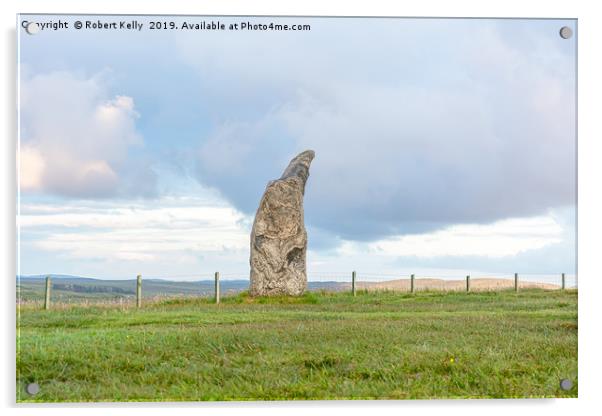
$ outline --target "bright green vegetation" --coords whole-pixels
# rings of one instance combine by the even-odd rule
[[[300,298],[249,298],[245,293],[224,299],[216,306],[207,298],[162,301],[145,305],[142,309],[99,306],[73,306],[47,311],[26,307],[20,308],[17,368],[18,401],[157,401],[326,399],[359,399],[549,397],[577,397],[577,291],[525,290],[520,292],[441,293],[423,292],[416,294],[386,292],[374,293],[359,292],[356,298],[347,293],[309,293]],[[37,396],[27,396],[24,385],[35,380],[42,388]],[[567,393],[558,387],[561,378],[570,378],[575,386]]]

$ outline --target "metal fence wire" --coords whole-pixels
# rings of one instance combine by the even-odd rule
[[[517,290],[534,288],[550,290],[577,289],[577,275],[565,273],[548,274],[538,273],[504,273],[444,274],[440,273],[426,274],[416,274],[373,273],[357,271],[355,275],[351,272],[328,272],[308,273],[308,281],[309,289],[330,283],[335,287],[335,283],[346,283],[351,288],[355,279],[355,288],[362,290],[388,290],[411,291],[429,290],[452,291],[479,291],[513,289]]]
[[[459,273],[407,274],[385,273],[370,273],[358,271],[340,272],[308,271],[307,291],[349,291],[355,294],[359,291],[395,291],[412,293],[423,291],[464,291],[468,292],[533,289],[554,290],[575,290],[578,286],[577,275],[565,273],[547,274],[528,273],[464,274]],[[163,298],[208,297],[219,303],[220,297],[232,295],[245,291],[249,286],[249,272],[219,272],[181,275],[159,276],[138,275],[131,279],[107,280],[94,279],[87,286],[80,281],[73,283],[60,278],[55,279],[49,276],[39,282],[43,289],[43,308],[49,310],[54,297],[59,302],[72,303],[60,292],[71,291],[92,296],[78,297],[79,301],[94,303],[95,295],[104,294],[103,301],[109,302],[112,295],[114,302],[134,302],[135,306],[141,308],[144,302]],[[59,293],[58,300],[53,293]],[[18,303],[22,302],[18,296]]]

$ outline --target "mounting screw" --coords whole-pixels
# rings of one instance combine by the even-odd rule
[[[39,384],[34,382],[35,383],[29,383],[26,387],[26,392],[30,395],[36,395],[40,390]]]
[[[31,35],[37,34],[40,30],[40,29],[39,25],[35,22],[29,22],[26,26],[25,28],[27,33]]]
[[[573,382],[569,379],[562,379],[560,382],[560,388],[563,390],[567,391],[573,388]]]
[[[572,37],[573,32],[571,28],[567,26],[563,26],[560,30],[559,32],[560,36],[564,39],[568,39]]]

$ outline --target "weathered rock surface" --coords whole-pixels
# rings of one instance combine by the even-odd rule
[[[277,295],[302,295],[307,286],[306,265],[307,235],[304,224],[303,198],[306,182],[309,176],[309,167],[315,155],[314,151],[308,150],[296,156],[290,163],[280,178],[269,182],[259,205],[251,233],[250,276],[250,296]]]

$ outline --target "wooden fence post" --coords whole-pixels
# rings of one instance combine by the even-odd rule
[[[514,288],[515,292],[518,292],[519,287],[518,284],[518,273],[515,273],[514,276]]]
[[[356,271],[353,271],[352,274],[352,295],[355,296],[356,296]]]
[[[466,292],[470,292],[470,275],[467,275],[466,278]]]
[[[219,276],[219,272],[215,272],[215,303],[218,304],[220,303],[220,291]]]
[[[415,275],[413,274],[411,274],[410,285],[410,292],[413,293],[414,293],[415,289]]]
[[[565,273],[562,273],[562,284],[561,286],[562,290],[565,290]]]
[[[142,277],[141,275],[137,275],[137,279],[136,296],[136,304],[137,308],[141,308],[142,304]]]
[[[46,310],[50,309],[50,305],[51,287],[51,277],[47,275],[45,283],[45,294],[44,309]]]

